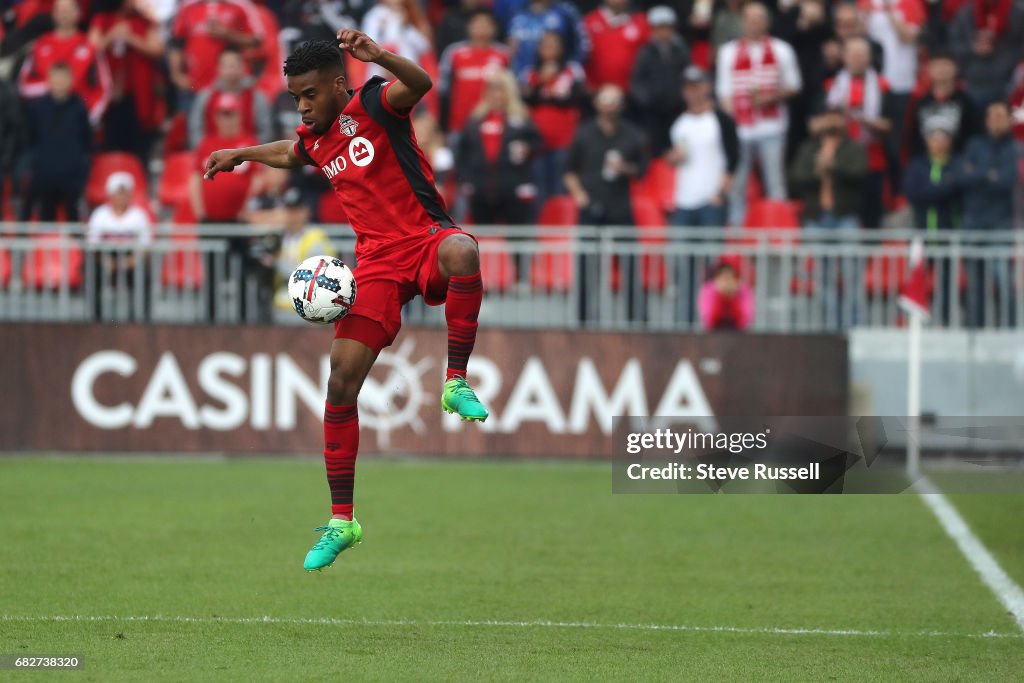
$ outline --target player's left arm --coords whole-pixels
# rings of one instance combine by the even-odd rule
[[[432,80],[428,73],[413,61],[383,49],[365,33],[351,29],[342,29],[337,36],[340,48],[360,61],[376,63],[394,75],[396,79],[386,90],[385,95],[387,102],[393,109],[401,111],[414,107],[432,87]]]

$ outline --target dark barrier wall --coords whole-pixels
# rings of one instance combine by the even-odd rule
[[[552,331],[482,330],[470,368],[471,379],[493,412],[485,425],[465,425],[441,412],[439,403],[445,356],[445,333],[434,329],[404,329],[396,345],[383,352],[360,397],[361,450],[475,456],[484,455],[609,457],[612,415],[694,415],[703,428],[714,429],[714,415],[846,415],[848,367],[846,339],[832,336],[690,335]],[[317,453],[322,450],[321,420],[332,328],[251,327],[121,326],[17,324],[0,326],[0,450]]]

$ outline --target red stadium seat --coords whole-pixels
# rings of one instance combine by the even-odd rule
[[[27,289],[44,290],[56,290],[60,288],[65,280],[69,289],[78,290],[82,284],[84,257],[82,248],[67,237],[54,233],[37,235],[34,240],[38,245],[27,254],[22,264],[22,283]]]
[[[541,245],[554,247],[551,251],[536,254],[532,257],[530,267],[530,280],[532,289],[542,291],[559,291],[564,292],[570,289],[575,276],[575,259],[571,250],[564,247],[575,239],[571,231],[567,231],[563,234],[554,235],[550,234],[541,235],[538,240]],[[539,212],[538,223],[542,226],[560,226],[569,227],[579,225],[578,208],[570,196],[555,196],[546,201]]]
[[[6,250],[0,249],[0,287],[7,288],[10,282],[11,276],[11,261],[9,253]]]
[[[652,161],[644,178],[640,180],[637,188],[635,185],[633,196],[643,195],[651,199],[664,212],[669,212],[673,210],[675,205],[675,185],[676,169],[664,159],[659,158]]]
[[[641,244],[650,245],[658,245],[667,243],[665,214],[661,206],[649,197],[633,197],[634,218],[637,225],[638,240]],[[640,260],[640,276],[644,289],[649,291],[654,290],[663,291],[666,283],[666,261],[663,254],[644,254]]]
[[[93,206],[97,206],[107,201],[106,186],[107,178],[114,172],[129,172],[135,180],[135,188],[133,201],[140,203],[148,203],[148,184],[145,170],[137,157],[131,154],[122,152],[107,152],[98,154],[93,157],[92,165],[85,192],[85,196],[88,203]]]
[[[182,290],[200,290],[205,282],[205,271],[203,255],[194,247],[198,240],[198,236],[191,232],[186,231],[172,234],[170,240],[181,243],[182,249],[165,252],[163,256],[161,279],[164,287]]]
[[[349,222],[346,211],[339,201],[334,191],[330,190],[321,194],[318,203],[318,214],[320,223],[329,224],[348,224]]]
[[[783,229],[788,230],[801,228],[799,212],[794,203],[782,200],[760,199],[749,204],[744,222],[744,228],[753,229]]]
[[[507,249],[507,244],[505,239],[501,237],[479,237],[478,240],[481,247],[481,269],[484,292],[504,292],[513,288],[517,280],[516,267],[512,255]]]
[[[185,200],[180,202],[175,205],[171,220],[174,225],[195,225],[197,221],[190,201]]]
[[[653,199],[648,196],[642,195],[632,196],[633,212],[635,224],[639,227],[663,227],[667,225],[666,214],[660,205]]]
[[[189,200],[189,184],[193,175],[196,171],[196,162],[194,154],[186,151],[173,153],[165,157],[163,171],[160,178],[157,194],[157,200],[162,206],[173,207]]]
[[[566,195],[550,197],[541,208],[538,217],[538,224],[544,226],[576,226],[579,222],[578,209],[573,199]]]

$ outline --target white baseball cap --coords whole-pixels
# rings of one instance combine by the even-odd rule
[[[135,182],[132,174],[124,171],[119,171],[111,174],[107,178],[105,187],[107,195],[112,195],[121,190],[125,190],[129,192],[133,192],[135,187]]]
[[[649,26],[675,26],[677,21],[677,16],[674,10],[670,7],[663,5],[658,5],[650,9],[647,14],[647,18]]]

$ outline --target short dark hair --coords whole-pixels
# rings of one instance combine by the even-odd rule
[[[956,65],[956,59],[952,52],[946,49],[936,49],[929,54],[928,61],[936,61],[943,60],[952,62]]]
[[[1006,109],[1007,113],[1012,113],[1012,109],[1008,101],[1002,100],[995,100],[986,105],[986,113],[994,107]]]
[[[344,64],[342,51],[335,42],[328,40],[311,40],[299,44],[286,59],[283,66],[284,76],[295,76],[307,73],[311,71],[322,71],[328,69],[334,69],[344,74]]]
[[[473,20],[481,16],[487,17],[489,19],[496,25],[498,24],[498,20],[493,11],[484,7],[480,7],[471,11],[466,18],[465,22],[467,25]]]

